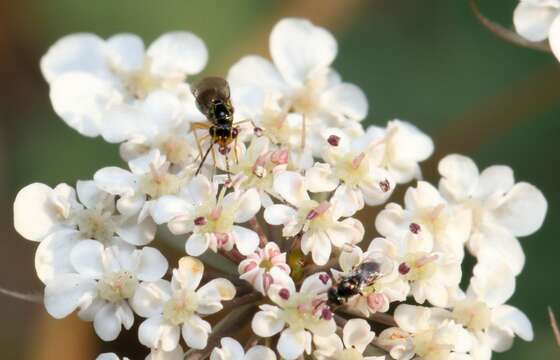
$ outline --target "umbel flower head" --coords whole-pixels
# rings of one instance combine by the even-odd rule
[[[58,41],[41,60],[41,69],[48,83],[54,110],[67,124],[85,136],[101,136],[108,142],[119,143],[124,166],[108,166],[93,172],[93,178],[78,181],[75,189],[68,185],[30,184],[19,191],[14,202],[14,227],[22,237],[38,243],[35,259],[36,274],[45,285],[44,304],[48,314],[60,319],[76,311],[81,319],[93,322],[94,331],[102,340],[113,341],[139,317],[138,342],[146,347],[147,360],[211,359],[216,360],[286,359],[381,360],[485,360],[512,347],[515,335],[529,342],[534,337],[530,321],[518,308],[506,303],[514,293],[516,278],[524,268],[525,257],[520,239],[540,229],[548,209],[545,197],[534,185],[514,181],[513,172],[508,166],[492,166],[480,172],[473,160],[453,153],[440,160],[438,187],[423,179],[420,166],[434,151],[432,140],[412,123],[395,119],[382,126],[361,127],[370,107],[360,87],[343,81],[332,65],[339,49],[332,33],[304,19],[285,18],[273,27],[270,39],[270,60],[250,54],[235,63],[226,75],[230,85],[192,93],[185,77],[202,71],[208,57],[205,45],[196,35],[184,31],[164,34],[147,47],[133,34],[118,34],[105,41],[92,34],[70,35]],[[393,195],[396,188],[410,182],[401,205]],[[471,255],[477,260],[471,274],[464,274],[464,260]],[[97,360],[127,359],[126,354],[104,353]],[[525,1],[519,14],[540,5],[533,1]],[[177,267],[168,272],[168,256],[179,260]],[[378,206],[376,219],[360,211]],[[378,232],[372,240],[363,238],[367,228]],[[461,279],[471,278],[468,287],[461,288]],[[204,115],[195,107],[204,100]]]

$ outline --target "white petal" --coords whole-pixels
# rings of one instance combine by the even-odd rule
[[[405,304],[400,304],[396,309],[394,315],[395,320],[399,327],[405,331],[413,333],[426,329],[427,323],[430,316],[430,309],[425,307]]]
[[[498,226],[485,226],[482,233],[483,238],[480,239],[479,244],[475,245],[477,248],[476,255],[480,262],[493,261],[502,261],[508,265],[515,276],[519,275],[523,268],[525,263],[525,254],[518,239],[513,236],[509,231]],[[476,234],[472,237],[475,238]]]
[[[199,256],[203,254],[208,248],[209,244],[209,239],[207,235],[200,233],[193,233],[187,240],[185,245],[186,253],[191,256]]]
[[[35,254],[35,267],[37,275],[41,281],[45,284],[54,277],[60,274],[76,272],[75,271],[70,261],[70,255],[72,248],[81,240],[77,237],[78,232],[74,230],[60,230],[46,237],[39,245]]]
[[[260,56],[250,55],[242,58],[231,67],[228,73],[228,80],[233,86],[238,87],[262,88],[268,91],[277,90],[275,91],[285,92],[286,85],[284,81],[273,64],[266,59]]]
[[[236,212],[234,221],[237,223],[242,223],[250,220],[259,210],[261,206],[260,198],[259,194],[257,190],[252,188],[242,194],[238,201],[238,209]]]
[[[515,278],[510,268],[506,264],[499,260],[489,261],[483,261],[483,260],[474,267],[470,285],[473,291],[491,307],[497,306],[505,303],[513,294],[515,290]]]
[[[39,183],[33,183],[20,190],[17,195],[14,204],[14,226],[17,232],[25,238],[34,241],[40,241],[55,229],[60,221],[58,211],[50,199],[53,191],[49,186]]]
[[[161,278],[166,273],[168,268],[168,264],[167,260],[160,251],[154,248],[150,247],[145,247],[141,249],[140,261],[136,270],[136,274],[139,280],[146,281],[155,281]]]
[[[305,179],[299,174],[295,172],[285,171],[275,176],[274,181],[274,190],[282,196],[286,201],[295,206],[298,206],[309,199],[309,196],[305,187]]]
[[[440,161],[438,165],[438,170],[442,178],[439,183],[439,188],[442,193],[453,200],[458,201],[462,201],[472,194],[476,188],[479,174],[478,169],[473,160],[465,156],[455,154],[447,156]]]
[[[504,305],[492,310],[492,322],[502,328],[507,329],[526,341],[532,341],[534,337],[532,326],[530,321],[525,314],[515,307],[508,305]]]
[[[61,75],[70,72],[81,72],[102,75],[107,71],[106,67],[105,44],[103,40],[96,35],[85,33],[79,33],[65,36],[56,42],[41,59],[40,64],[41,71],[47,82],[51,82]]]
[[[242,255],[248,255],[254,252],[258,246],[259,242],[259,237],[257,233],[252,230],[239,226],[235,225],[232,230],[232,236],[237,248]]]
[[[236,292],[235,286],[228,280],[223,278],[218,278],[212,280],[200,288],[196,293],[205,299],[212,299],[218,301],[228,301],[232,300],[235,296]]]
[[[555,20],[552,23],[549,34],[549,43],[553,53],[557,59],[557,60],[560,59],[560,16],[556,16]]]
[[[340,83],[328,89],[322,94],[320,99],[322,107],[331,114],[337,117],[339,121],[349,120],[360,121],[366,117],[368,112],[368,101],[363,91],[356,85],[348,83]]]
[[[276,204],[269,206],[265,209],[264,213],[264,217],[267,223],[274,225],[279,225],[284,224],[293,219],[296,214],[296,210],[288,206],[280,204]]]
[[[259,345],[258,345],[249,349],[245,355],[244,360],[275,360],[277,359],[276,355],[273,350],[267,347]]]
[[[319,70],[329,67],[336,57],[337,51],[337,44],[335,38],[327,30],[315,26],[307,20],[292,18],[287,18],[278,22],[273,29],[270,36],[270,52],[276,66],[285,79],[289,82],[296,85],[300,85],[307,80],[310,75]]]
[[[347,349],[348,348],[356,348],[361,354],[365,350],[366,346],[372,341],[375,335],[371,330],[369,325],[366,320],[360,319],[350,319],[346,324],[343,329],[343,341]]]
[[[347,251],[343,250],[340,254],[339,259],[339,263],[341,268],[343,272],[347,272],[351,271],[354,267],[360,263],[362,259],[362,250],[358,246],[354,246],[351,251]]]
[[[85,136],[94,137],[99,135],[103,127],[103,115],[110,105],[122,102],[122,95],[115,89],[113,84],[106,80],[84,73],[69,72],[57,78],[51,83],[50,92],[50,97],[54,110],[68,125],[76,130],[81,134]]]
[[[101,278],[103,275],[105,270],[104,263],[104,247],[102,243],[92,240],[82,240],[71,250],[70,259],[72,264],[76,271],[82,275],[93,278]]]
[[[118,336],[121,330],[122,325],[117,313],[118,307],[114,304],[108,303],[100,309],[97,313],[94,319],[94,328],[96,333],[102,340],[106,341],[110,341],[115,340]]]
[[[289,329],[285,329],[281,334],[278,341],[277,348],[279,353],[284,359],[289,360],[294,360],[304,353],[305,349],[309,347],[311,339],[311,335],[302,329],[297,331]]]
[[[130,172],[118,167],[106,167],[97,171],[94,176],[94,180],[97,186],[103,190],[111,194],[124,196],[126,197],[134,195],[136,186],[136,177]]]
[[[190,214],[193,210],[193,206],[189,202],[182,198],[175,196],[171,196],[167,195],[167,196],[160,197],[151,210],[152,217],[157,224],[161,224],[166,223],[178,216]]]
[[[124,222],[116,229],[116,233],[125,241],[130,244],[138,246],[142,246],[148,244],[154,239],[157,228],[156,224],[151,218],[147,218],[143,221],[139,223],[134,217],[128,219]]]
[[[134,311],[139,315],[143,317],[150,317],[155,316],[163,312],[163,306],[166,301],[170,299],[171,295],[171,286],[169,281],[165,280],[158,280],[154,282],[144,282],[139,285],[130,301],[130,303]]]
[[[206,347],[208,339],[208,335],[211,330],[209,323],[202,319],[197,316],[192,316],[188,323],[183,324],[182,331],[183,338],[189,347],[195,349],[202,349]]]
[[[514,185],[514,178],[512,169],[507,166],[494,165],[487,168],[480,174],[478,181],[478,185],[474,194],[475,198],[483,199],[496,194],[504,194],[510,190]]]
[[[261,337],[270,337],[275,335],[281,331],[284,327],[285,323],[279,316],[279,308],[274,307],[270,307],[278,310],[278,311],[260,311],[255,314],[252,321],[252,329],[255,334]]]
[[[522,36],[531,41],[541,41],[546,39],[549,35],[549,31],[553,22],[557,17],[559,13],[558,9],[552,7],[535,5],[525,1],[521,1],[515,9],[513,20],[516,31]]]
[[[220,341],[221,347],[215,347],[210,356],[210,360],[244,360],[244,350],[237,340],[230,337],[223,337]]]
[[[89,304],[97,292],[96,283],[94,280],[75,274],[62,274],[50,280],[45,289],[44,301],[47,312],[53,317],[58,319],[66,317],[80,306]]]
[[[419,181],[416,188],[411,187],[406,190],[404,202],[407,210],[412,210],[427,208],[434,208],[440,205],[445,203],[437,189],[429,183],[423,181]]]
[[[313,262],[317,265],[325,265],[330,258],[331,253],[332,249],[331,241],[325,232],[321,231],[308,236],[307,237],[308,233],[304,234],[302,241],[302,251],[306,254],[305,248],[309,246],[311,247],[312,257]],[[304,244],[307,242],[309,245]]]
[[[145,203],[145,194],[138,193],[134,196],[124,196],[119,199],[116,204],[118,210],[122,215],[126,216],[130,216],[132,217],[138,215],[143,208]]]
[[[150,348],[159,348],[165,351],[173,351],[179,343],[180,337],[180,328],[168,322],[161,316],[155,316],[147,319],[139,326],[138,333],[139,342],[144,345]]]
[[[207,63],[208,55],[207,49],[203,41],[197,36],[189,32],[171,32],[162,35],[151,44],[147,51],[147,55],[151,57],[152,72],[161,75],[195,74],[200,72]]]
[[[173,271],[173,281],[179,282],[182,288],[185,289],[194,291],[199,285],[203,275],[204,271],[204,266],[202,262],[198,259],[189,256],[185,256],[180,259],[178,269]]]
[[[107,39],[107,51],[112,65],[116,68],[122,71],[131,71],[140,70],[144,64],[144,45],[142,40],[138,35],[124,33],[115,35]]]
[[[542,192],[532,185],[524,182],[520,182],[511,189],[505,197],[504,202],[498,209],[494,210],[494,214],[497,218],[500,224],[504,226],[516,236],[526,236],[531,234],[538,230],[542,225],[547,211],[547,202]]]
[[[329,275],[321,271],[321,273],[315,273],[309,276],[304,280],[302,284],[299,292],[302,293],[312,295],[316,295],[324,293],[330,288],[332,284],[329,277],[329,280],[325,283],[320,279],[325,276]]]
[[[311,192],[329,192],[334,190],[338,186],[339,182],[338,178],[334,175],[332,170],[329,164],[317,163],[312,167],[306,170],[305,175],[305,180],[306,188]]]

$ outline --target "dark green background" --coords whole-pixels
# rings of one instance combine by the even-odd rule
[[[482,168],[492,164],[507,164],[513,167],[517,179],[533,183],[543,191],[549,202],[546,224],[538,234],[521,240],[527,255],[527,263],[511,303],[525,311],[533,322],[536,337],[532,344],[517,340],[513,349],[505,354],[495,355],[495,359],[560,359],[560,349],[555,346],[545,307],[550,304],[560,313],[558,278],[559,227],[556,220],[559,215],[559,172],[558,149],[560,130],[560,68],[552,55],[514,46],[496,38],[478,23],[464,0],[330,0],[314,1],[216,0],[198,1],[176,0],[157,1],[124,0],[118,1],[24,0],[0,3],[0,207],[2,234],[0,253],[0,284],[19,290],[41,289],[33,270],[33,253],[35,245],[18,237],[12,229],[12,201],[18,189],[36,180],[51,185],[88,178],[100,167],[120,163],[117,148],[100,140],[81,137],[56,117],[49,104],[47,87],[38,70],[39,58],[55,40],[66,34],[83,31],[96,33],[104,37],[123,31],[138,33],[148,43],[162,33],[171,30],[190,30],[202,37],[208,45],[211,60],[204,74],[224,75],[229,65],[250,50],[267,55],[267,37],[273,24],[284,15],[304,16],[331,29],[339,41],[339,54],[335,66],[346,80],[362,87],[368,95],[371,110],[367,123],[382,124],[395,117],[413,122],[432,136],[436,145],[436,153],[425,165],[425,178],[436,182],[436,162],[447,153],[460,152],[473,157]],[[62,337],[70,348],[76,341],[73,330],[63,334],[46,330],[43,308],[0,297],[0,358],[5,359],[49,359],[39,347],[52,337]],[[489,17],[510,28],[515,0],[480,0],[482,10]],[[136,359],[132,334],[116,344],[103,344],[103,350],[117,349]]]

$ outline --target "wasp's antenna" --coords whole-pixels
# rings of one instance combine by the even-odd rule
[[[209,147],[208,149],[202,158],[199,166],[198,167],[196,172],[195,175],[198,175],[208,155],[212,149],[214,145],[214,142],[212,142]]]

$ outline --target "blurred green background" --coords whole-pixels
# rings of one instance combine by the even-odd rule
[[[514,168],[517,179],[533,183],[544,192],[549,202],[549,212],[543,229],[535,235],[521,240],[527,255],[527,263],[511,303],[525,311],[533,322],[536,338],[531,344],[517,340],[511,352],[495,355],[494,359],[559,359],[560,350],[555,344],[546,312],[547,304],[560,313],[559,271],[560,231],[556,220],[560,214],[560,176],[558,154],[560,131],[560,68],[552,55],[517,47],[497,39],[476,21],[465,0],[244,0],[230,1],[216,0],[196,1],[178,0],[154,1],[142,0],[98,1],[52,0],[0,1],[0,206],[2,238],[0,245],[0,285],[21,291],[40,291],[41,285],[34,274],[33,257],[36,244],[23,240],[14,232],[12,224],[12,203],[18,189],[29,183],[39,181],[50,185],[90,178],[99,167],[120,163],[116,146],[107,144],[101,140],[81,137],[56,117],[49,103],[47,86],[38,70],[39,57],[59,38],[72,32],[94,32],[104,37],[123,31],[138,33],[148,43],[164,32],[172,30],[191,30],[206,40],[210,54],[210,62],[203,74],[225,75],[229,66],[244,54],[259,53],[268,56],[268,34],[276,21],[285,16],[302,16],[330,29],[339,41],[339,54],[335,66],[346,80],[362,87],[368,95],[371,110],[367,123],[382,124],[395,117],[413,122],[432,136],[436,144],[436,154],[423,166],[427,180],[437,181],[436,164],[443,155],[454,152],[471,155],[482,168],[494,164],[508,164]],[[114,343],[102,344],[95,339],[91,325],[72,318],[61,321],[52,321],[41,307],[0,296],[0,359],[93,359],[99,351],[114,351],[140,360],[135,333],[124,334]],[[516,0],[479,0],[483,13],[510,28]]]

